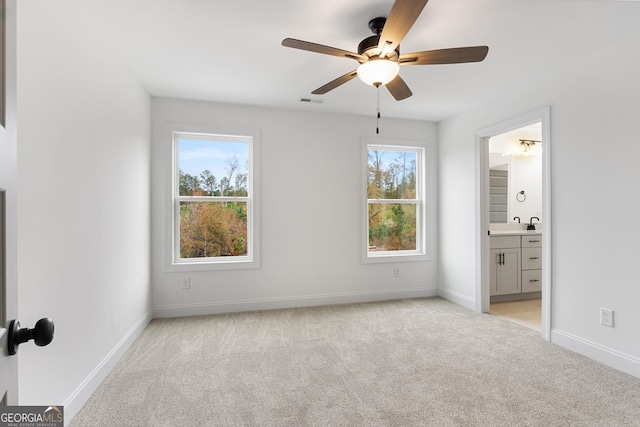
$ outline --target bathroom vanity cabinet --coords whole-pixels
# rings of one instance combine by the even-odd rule
[[[527,233],[523,234],[490,236],[490,296],[504,295],[523,296],[523,294],[541,292],[541,260],[542,234]]]

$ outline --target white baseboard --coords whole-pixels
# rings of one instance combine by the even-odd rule
[[[446,289],[438,289],[438,295],[442,298],[469,309],[476,312],[476,303],[475,299],[454,291]]]
[[[148,312],[134,325],[107,355],[64,402],[65,424],[66,426],[82,407],[108,374],[140,335],[152,319],[152,313]]]
[[[438,296],[438,291],[436,287],[417,288],[361,292],[304,296],[231,301],[157,306],[153,308],[154,318],[163,318],[215,314],[233,312],[239,312],[303,307],[353,303],[380,301],[388,300]]]
[[[556,329],[551,330],[551,342],[574,352],[580,354],[635,377],[640,378],[640,359],[635,358],[573,335]]]

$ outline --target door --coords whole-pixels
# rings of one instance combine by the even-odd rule
[[[17,249],[16,230],[17,226],[16,191],[17,186],[16,127],[16,109],[15,105],[16,83],[16,40],[15,36],[16,22],[16,0],[0,0],[0,76],[0,146],[0,308],[0,402],[4,405],[17,405],[17,357],[9,355],[8,342],[10,320],[17,318]]]

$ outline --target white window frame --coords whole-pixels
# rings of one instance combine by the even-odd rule
[[[197,271],[253,269],[260,267],[260,218],[259,158],[260,138],[259,131],[254,129],[232,129],[220,127],[189,125],[167,125],[167,131],[171,146],[169,182],[167,186],[168,195],[167,236],[167,272],[184,272]],[[179,187],[178,141],[181,136],[198,139],[248,143],[249,149],[247,187],[249,195],[245,197],[227,196],[179,196]],[[180,231],[179,226],[180,216],[180,203],[185,201],[192,202],[203,202],[212,201],[216,202],[235,201],[247,203],[247,256],[234,256],[180,259]]]
[[[427,176],[432,177],[427,168],[427,149],[423,142],[413,141],[403,141],[373,138],[364,138],[362,144],[362,197],[363,201],[362,216],[362,263],[386,263],[397,262],[426,261],[430,259],[428,250],[430,243],[428,239],[427,214],[430,208],[427,202],[428,190]],[[411,151],[416,153],[416,199],[368,199],[368,152],[375,149],[383,151]],[[369,252],[369,208],[369,203],[408,204],[416,204],[416,250]]]

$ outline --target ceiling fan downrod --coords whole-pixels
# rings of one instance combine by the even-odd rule
[[[379,121],[381,116],[380,111],[380,88],[381,84],[379,83],[374,83],[375,88],[376,86],[377,96],[377,110],[376,129],[376,134],[379,134]]]

